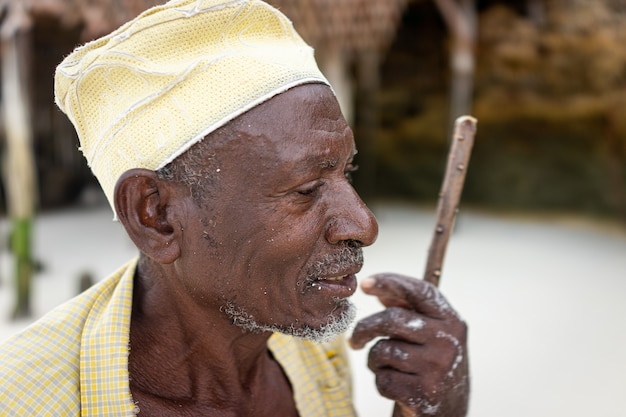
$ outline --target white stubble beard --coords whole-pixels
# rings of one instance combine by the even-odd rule
[[[337,308],[343,308],[342,312],[339,316],[329,315],[329,320],[318,327],[314,327],[304,324],[297,327],[295,323],[288,326],[273,324],[265,324],[257,322],[257,320],[243,308],[236,306],[230,301],[226,303],[222,310],[231,320],[234,325],[240,328],[244,331],[253,333],[272,332],[276,332],[309,340],[317,343],[327,342],[332,340],[339,335],[347,331],[354,320],[356,316],[356,308],[352,302],[347,299],[336,300],[337,304]]]

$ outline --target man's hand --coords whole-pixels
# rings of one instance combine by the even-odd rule
[[[382,395],[397,402],[393,416],[412,417],[461,417],[466,415],[469,395],[469,375],[466,343],[467,327],[436,287],[424,281],[395,274],[378,274],[363,281],[361,287],[365,293],[376,296],[388,308],[358,322],[350,341],[352,348],[359,349],[374,338],[384,337],[375,343],[369,354],[368,366],[376,375],[376,385]]]

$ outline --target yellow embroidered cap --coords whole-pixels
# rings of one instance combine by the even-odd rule
[[[55,75],[55,101],[72,122],[78,134],[83,154],[102,187],[112,207],[115,183],[122,173],[132,168],[160,169],[209,133],[262,102],[296,85],[314,82],[329,84],[318,68],[312,50],[295,31],[290,21],[276,9],[259,0],[174,0],[148,10],[110,34],[76,49],[57,68]]]

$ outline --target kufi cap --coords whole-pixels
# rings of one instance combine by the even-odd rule
[[[75,126],[83,153],[112,207],[115,183],[124,172],[132,168],[160,169],[214,130],[257,105],[294,86],[314,82],[329,84],[318,68],[311,49],[295,31],[290,21],[276,9],[259,0],[175,0],[148,10],[110,34],[78,48],[57,67],[55,78],[55,101]]]

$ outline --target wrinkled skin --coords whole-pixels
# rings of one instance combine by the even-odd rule
[[[358,255],[336,267],[314,268],[350,247],[354,251],[374,243],[378,229],[374,217],[348,182],[356,150],[351,132],[329,87],[312,84],[292,88],[239,117],[227,140],[216,139],[205,161],[214,175],[207,204],[197,204],[186,185],[161,179],[153,171],[130,170],[118,182],[115,195],[116,211],[124,227],[141,252],[136,278],[131,322],[129,368],[133,399],[139,403],[141,415],[266,416],[296,416],[290,383],[266,346],[272,332],[262,328],[255,331],[241,330],[225,312],[227,302],[243,310],[259,324],[283,330],[323,327],[328,321],[340,316],[346,307],[343,301],[356,291],[356,274],[362,267]],[[363,283],[364,292],[380,297],[388,309],[361,322],[355,330],[351,343],[358,348],[377,336],[387,337],[372,348],[369,366],[376,374],[380,393],[398,402],[397,413],[402,409],[426,416],[463,417],[467,399],[467,367],[464,324],[444,302],[438,291],[423,282],[393,275],[383,275]]]
[[[466,415],[469,395],[469,381],[467,349],[467,327],[436,287],[427,282],[395,274],[379,274],[364,280],[361,286],[365,293],[378,297],[386,309],[360,321],[354,330],[350,343],[353,348],[360,349],[369,341],[381,337],[370,350],[368,366],[376,375],[376,386],[382,395],[396,401],[394,417],[423,416],[458,417]]]

